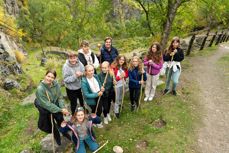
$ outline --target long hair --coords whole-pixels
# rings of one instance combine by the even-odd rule
[[[180,46],[180,41],[179,37],[174,37],[172,40],[168,49],[166,52],[166,54],[169,54],[174,50],[173,45],[173,44],[175,41],[179,43]]]
[[[129,66],[129,70],[133,71],[132,70],[134,69],[133,60],[137,59],[138,61],[138,73],[142,74],[141,73],[143,68],[142,64],[143,66],[142,61],[138,56],[133,56],[130,62]]]
[[[161,47],[159,43],[158,42],[154,42],[150,47],[147,55],[146,56],[149,61],[150,59],[154,61],[152,62],[159,63],[161,61],[162,57]],[[156,52],[152,52],[152,47],[155,46],[156,46],[157,51]]]
[[[77,123],[77,117],[76,119],[77,113],[80,111],[76,111],[73,115],[71,119],[72,124],[73,123]],[[88,114],[86,110],[83,110],[84,114],[84,121],[87,120],[88,120],[88,115],[86,114]]]
[[[128,68],[127,64],[127,60],[125,56],[123,55],[118,55],[115,59],[113,63],[112,62],[112,67],[118,67],[118,68],[122,67],[122,69],[127,69]],[[119,64],[119,61],[122,56],[124,58],[124,62],[122,66]]]

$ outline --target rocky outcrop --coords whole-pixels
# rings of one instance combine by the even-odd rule
[[[17,2],[17,0],[5,0],[5,8],[8,14],[10,15],[17,16],[19,13],[19,8]]]

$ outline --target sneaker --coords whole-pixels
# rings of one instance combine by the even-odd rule
[[[135,105],[131,105],[131,111],[134,111],[135,109]]]
[[[145,97],[144,100],[145,102],[149,100],[147,99],[150,97]]]
[[[107,114],[107,118],[109,122],[112,121],[110,114]]]
[[[106,117],[104,117],[104,124],[108,124],[108,118]]]
[[[164,95],[168,93],[169,93],[169,89],[165,89],[163,92]]]
[[[116,118],[120,118],[120,114],[119,113],[115,113]]]
[[[177,93],[174,89],[172,92],[172,95],[176,96],[177,94]]]
[[[149,101],[152,101],[153,99],[153,97],[149,97]]]
[[[103,126],[101,122],[100,124],[96,124],[97,128],[103,128]]]

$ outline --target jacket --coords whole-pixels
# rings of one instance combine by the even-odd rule
[[[58,81],[54,80],[52,85],[50,87],[42,81],[39,85],[38,85],[36,93],[36,97],[38,101],[38,103],[37,104],[43,108],[53,113],[61,112],[62,108],[64,108],[64,101],[61,93],[60,86],[57,82]],[[47,96],[48,93],[48,98]],[[50,97],[50,102],[49,100]],[[47,91],[47,95],[46,93]]]
[[[77,90],[81,88],[81,77],[78,77],[74,74],[78,71],[82,72],[83,74],[85,70],[85,69],[82,63],[80,62],[78,62],[74,65],[73,65],[68,61],[70,60],[66,60],[66,62],[63,66],[62,72],[63,76],[63,80],[66,88],[70,90]]]
[[[111,64],[119,54],[117,50],[117,49],[112,46],[111,45],[111,49],[109,52],[106,48],[104,44],[101,49],[101,56],[100,54],[101,58],[101,62],[107,61]]]
[[[155,75],[159,74],[161,69],[163,65],[163,59],[161,59],[159,63],[153,63],[155,62],[150,63],[148,59],[146,57],[144,60],[144,65],[147,66],[147,73],[151,75]]]
[[[90,86],[88,82],[86,77],[83,77],[82,80],[82,85],[81,89],[82,87],[82,91],[84,98],[84,99],[88,105],[96,105],[95,97],[96,98],[98,97],[98,93],[93,93],[91,89],[90,90]],[[98,81],[99,85],[100,89],[101,88],[101,84],[97,75],[95,73],[94,76],[97,81]]]
[[[74,128],[74,124],[70,122],[68,122],[65,127],[60,127],[60,132],[65,133],[69,131],[73,132],[72,133],[72,139],[76,147],[75,147],[76,149],[76,153],[79,148],[80,140],[80,139],[77,133]],[[101,122],[99,117],[95,117],[97,118],[92,119],[94,118],[89,118],[89,120],[87,122],[87,131],[92,140],[95,141],[96,138],[94,132],[92,128],[92,124],[99,124]]]
[[[89,64],[86,59],[85,56],[91,56],[92,62],[95,69],[99,67],[99,62],[96,55],[90,50],[89,51],[87,54],[84,53],[82,49],[81,49],[79,50],[78,51],[78,57],[81,63],[85,66]]]
[[[105,90],[103,94],[103,96],[109,96],[109,93],[112,89],[113,91],[113,78],[109,73],[108,71],[108,74],[107,79],[104,86]],[[98,76],[101,83],[103,85],[106,75],[106,73],[101,72]]]
[[[141,86],[141,84],[139,84],[139,80],[140,82],[142,78],[142,74],[138,72],[138,68],[137,67],[132,70],[130,70],[128,71],[129,79],[129,88],[140,88]],[[143,73],[143,80],[146,81],[147,77],[146,78],[146,73]]]
[[[119,68],[117,67],[113,68],[113,69],[116,80],[117,81],[121,80],[121,79],[118,75]],[[124,79],[126,80],[127,77],[128,79],[128,70],[126,69],[123,71],[125,72],[125,76]]]

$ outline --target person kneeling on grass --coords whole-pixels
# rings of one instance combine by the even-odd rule
[[[87,116],[89,115],[85,114],[85,111],[83,107],[78,107],[76,110],[76,111],[72,118],[70,122],[64,121],[61,124],[61,126],[60,131],[66,133],[67,131],[71,131],[72,133],[72,141],[74,142],[75,146],[75,153],[86,153],[86,149],[85,144],[87,144],[92,152],[98,149],[99,147],[99,146],[95,139],[95,135],[93,131],[92,124],[97,124],[101,122],[99,117],[95,116],[97,115],[91,116]]]

